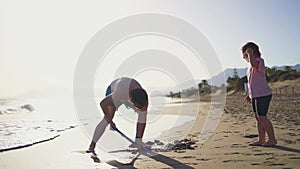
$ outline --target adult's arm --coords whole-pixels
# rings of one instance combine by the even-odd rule
[[[145,130],[147,117],[147,111],[143,112],[139,112],[138,115],[138,119],[136,129],[136,138],[142,138]]]

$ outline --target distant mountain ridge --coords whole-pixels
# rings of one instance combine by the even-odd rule
[[[290,66],[292,70],[293,69],[299,71],[300,71],[300,64],[297,64],[293,66]],[[274,66],[270,68],[274,68],[278,70],[285,70],[283,69],[287,66]]]
[[[234,74],[234,70],[235,68],[228,68],[223,71],[209,79],[206,79],[210,85],[219,86],[220,86],[225,83],[228,78],[228,77],[232,77]],[[198,84],[203,80],[197,79],[193,79],[195,80],[190,80],[180,84],[180,88],[181,90],[188,89],[194,87],[194,88],[198,88]],[[236,68],[236,69],[237,73],[240,78],[245,76],[248,68]],[[175,92],[178,92],[179,89],[177,85],[176,87],[173,87],[164,89],[164,91],[167,95],[169,91]],[[297,64],[293,66],[290,66],[290,68],[295,70],[300,71],[300,64]],[[284,70],[285,67],[289,65],[284,65],[282,66],[276,66],[270,67],[280,70]],[[224,78],[225,75],[225,80]],[[211,83],[213,82],[214,84]]]
[[[222,72],[208,80],[209,82],[213,81],[214,83],[213,85],[219,86],[223,84],[224,80],[224,74],[225,76],[225,81],[229,78],[227,77],[232,77],[234,74],[234,70],[235,68],[227,68]],[[247,69],[249,68],[236,68],[236,69],[237,73],[240,78],[246,75]],[[284,70],[287,65],[282,65],[284,66],[274,66],[270,68],[274,68],[278,70]],[[300,71],[300,64],[297,64],[293,66],[290,66],[290,68],[295,70]]]

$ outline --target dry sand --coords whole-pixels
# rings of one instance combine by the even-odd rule
[[[163,158],[159,160],[149,158],[139,159],[135,161],[134,167],[139,168],[186,168],[190,167],[195,168],[220,168],[224,169],[241,168],[300,168],[300,106],[300,94],[296,95],[274,96],[271,105],[269,114],[275,128],[276,136],[278,141],[278,145],[274,147],[254,147],[247,145],[257,139],[256,124],[254,118],[251,113],[250,106],[243,103],[243,96],[236,95],[227,97],[226,107],[221,121],[217,129],[209,140],[203,144],[196,144],[196,149],[177,152],[172,152],[160,153],[163,155],[176,161],[169,161]],[[194,128],[189,133],[188,138],[197,141],[200,130],[201,118]]]
[[[300,91],[300,79],[293,81],[289,81],[271,84],[273,91],[280,88],[287,86],[287,95],[283,90],[281,95],[274,94],[271,103],[269,113],[269,117],[273,123],[278,143],[275,147],[258,147],[248,146],[248,144],[258,139],[257,138],[256,123],[251,112],[250,105],[243,103],[244,95],[235,95],[227,96],[226,100],[226,104],[222,118],[217,129],[209,140],[202,144],[198,143],[195,146],[196,150],[189,150],[177,152],[172,152],[160,153],[163,157],[159,160],[152,158],[145,158],[136,160],[133,167],[138,168],[218,168],[226,169],[255,168],[276,168],[295,169],[300,168]],[[198,118],[192,129],[186,137],[195,141],[199,141],[199,136],[205,117],[205,113],[208,109],[211,103],[207,102],[207,104],[201,102],[201,107]],[[294,87],[294,94],[291,92]]]
[[[292,169],[300,168],[300,101],[300,91],[295,91],[299,94],[290,94],[274,95],[270,106],[269,117],[273,123],[275,129],[275,133],[278,141],[278,145],[274,147],[252,147],[247,145],[257,139],[256,123],[251,113],[250,105],[244,104],[242,95],[237,95],[227,96],[226,100],[226,104],[222,118],[217,129],[209,140],[201,144],[198,141],[202,126],[206,117],[206,113],[210,106],[210,102],[201,102],[199,115],[193,127],[185,137],[194,141],[196,141],[195,150],[187,150],[164,152],[160,152],[155,156],[146,157],[144,156],[137,156],[137,158],[127,161],[123,161],[112,159],[108,161],[109,164],[118,168],[219,168],[225,169],[256,168],[294,168]],[[25,168],[105,168],[104,166],[95,163],[87,157],[77,152],[86,148],[89,140],[79,127],[68,131],[59,137],[52,141],[39,144],[31,147],[7,152],[0,153],[0,169]],[[169,136],[181,130],[179,127],[168,132]],[[174,107],[167,109],[171,115],[174,111]],[[296,90],[300,89],[297,85]]]

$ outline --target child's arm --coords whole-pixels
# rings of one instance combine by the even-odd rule
[[[246,51],[246,52],[248,55],[250,62],[251,66],[254,67],[258,68],[259,62],[255,60],[255,58],[253,54],[253,50],[250,48],[249,47]]]
[[[244,101],[247,103],[251,103],[251,99],[249,95],[249,91],[247,89],[246,93],[246,97],[245,95]]]
[[[251,103],[251,99],[249,95],[247,94],[244,100],[246,103]]]

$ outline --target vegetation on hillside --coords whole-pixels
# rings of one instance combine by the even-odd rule
[[[198,95],[205,95],[209,94],[214,93],[219,90],[224,90],[225,88],[225,83],[221,86],[210,86],[207,80],[202,80],[198,85],[198,89],[194,87],[186,89],[185,89],[180,92],[175,93],[171,92],[170,93],[167,97],[178,97],[176,98],[184,97],[188,97]],[[275,82],[288,80],[292,80],[300,78],[300,72],[291,68],[290,66],[285,66],[284,70],[280,70],[273,68],[266,67],[266,78],[268,82]],[[246,76],[240,77],[242,78],[239,77],[236,69],[234,69],[233,72],[233,76],[228,77],[226,81],[227,83],[226,88],[227,92],[232,92],[230,91],[236,92],[245,91],[245,83],[247,83],[247,78]]]
[[[266,67],[267,80],[270,82],[274,82],[288,80],[292,80],[296,79],[300,77],[300,72],[291,68],[290,66],[285,66],[284,70],[278,70],[274,68],[270,68]]]
[[[280,70],[273,68],[266,67],[266,78],[268,82],[275,82],[288,80],[292,80],[300,78],[300,72],[291,68],[290,66],[285,66],[284,70]],[[227,92],[232,91],[237,91],[235,92],[241,91],[245,91],[245,87],[244,84],[247,83],[247,77],[245,76],[240,78],[237,76],[236,69],[234,69],[234,73],[233,77],[228,77],[227,81],[228,85],[227,86]]]
[[[203,80],[198,84],[198,88],[193,87],[186,89],[182,90],[182,92],[178,92],[176,93],[170,92],[170,94],[166,96],[169,97],[174,97],[178,98],[183,97],[190,97],[200,95],[206,95],[208,94],[217,92],[219,90],[223,90],[224,92],[225,86],[225,85],[218,86],[214,86],[210,85],[209,84],[207,80]]]

